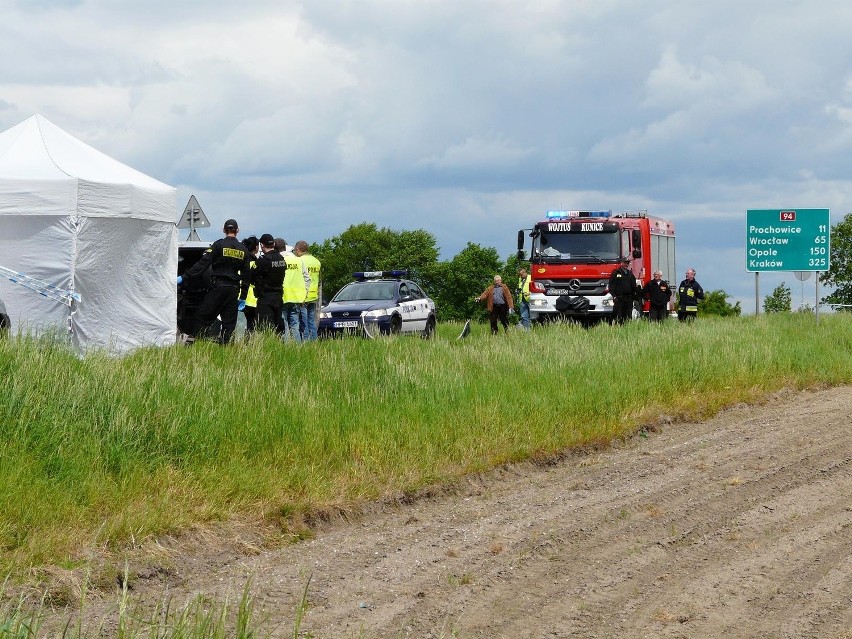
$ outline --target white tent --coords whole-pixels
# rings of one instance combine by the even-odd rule
[[[0,298],[4,301],[15,332],[43,333],[47,329],[70,335],[70,342],[80,355],[95,347],[120,354],[141,346],[173,344],[175,339],[177,249],[176,190],[112,159],[64,132],[38,114],[0,134],[0,266],[80,296],[68,305],[13,282],[0,274]]]

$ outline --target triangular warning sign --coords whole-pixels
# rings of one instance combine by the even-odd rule
[[[190,228],[190,229],[210,227],[210,223],[200,206],[195,196],[191,196],[179,221],[176,228]]]

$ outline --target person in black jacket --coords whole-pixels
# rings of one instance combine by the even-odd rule
[[[246,305],[242,311],[246,321],[245,333],[246,339],[254,331],[258,320],[257,298],[255,292],[254,287],[250,285],[246,301]],[[243,239],[242,242],[247,249],[249,254],[251,272],[253,273],[255,269],[259,244],[259,239],[253,235]]]
[[[638,291],[636,278],[629,266],[629,258],[625,256],[622,260],[621,266],[615,269],[610,276],[608,288],[614,302],[613,309],[613,320],[619,324],[631,319],[634,302]]]
[[[196,315],[196,327],[187,340],[189,344],[197,337],[202,337],[218,315],[221,319],[223,329],[217,340],[222,344],[228,344],[236,327],[238,312],[244,309],[250,281],[250,252],[236,237],[239,229],[236,220],[230,219],[225,222],[223,229],[225,237],[214,242],[198,262],[184,274],[183,278],[193,278],[202,275],[209,264],[212,271],[212,286],[205,296]],[[179,276],[178,285],[183,280]]]
[[[668,316],[668,307],[672,292],[669,283],[662,279],[662,271],[655,271],[652,279],[643,287],[643,298],[649,300],[650,304],[649,313],[648,317],[650,321],[662,321]]]
[[[282,303],[283,281],[286,270],[286,262],[284,258],[275,248],[275,242],[273,236],[267,233],[261,236],[260,243],[262,254],[257,261],[253,276],[253,281],[258,301],[258,327],[263,328],[273,328],[277,334],[281,335],[284,330],[282,315]]]
[[[704,299],[704,292],[702,287],[695,279],[696,272],[692,267],[686,270],[686,278],[680,284],[678,288],[678,319],[681,321],[694,320],[697,316],[698,306],[698,302]]]

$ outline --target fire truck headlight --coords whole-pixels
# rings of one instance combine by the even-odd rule
[[[530,308],[546,308],[548,304],[546,299],[531,299],[530,302]]]
[[[614,302],[612,297],[608,295],[602,299],[601,305],[605,307],[612,307],[614,306]]]

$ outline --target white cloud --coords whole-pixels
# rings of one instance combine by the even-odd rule
[[[640,106],[650,113],[661,112],[662,116],[603,139],[593,146],[589,155],[591,161],[619,166],[629,163],[653,162],[658,167],[660,155],[713,159],[710,154],[718,158],[726,145],[731,152],[737,152],[740,140],[738,133],[778,97],[778,92],[772,89],[760,72],[736,61],[724,63],[713,57],[703,58],[701,66],[684,64],[679,58],[675,47],[669,45],[664,51],[658,65],[651,71],[645,84],[645,96]]]
[[[500,136],[487,138],[475,137],[469,137],[459,144],[454,144],[443,150],[440,155],[427,157],[420,160],[417,165],[444,170],[460,169],[465,170],[476,170],[484,168],[501,170],[516,167],[531,155],[530,150],[520,148]]]
[[[852,4],[828,1],[685,3],[672,0],[576,2],[549,0],[531,2],[338,0],[127,2],[116,0],[45,0],[6,5],[0,31],[0,129],[38,112],[95,147],[162,180],[178,184],[180,200],[196,192],[216,228],[234,214],[245,228],[320,241],[360,221],[433,231],[448,258],[471,241],[512,253],[516,234],[550,208],[644,209],[672,218],[681,230],[679,256],[696,256],[713,287],[740,290],[743,270],[736,264],[741,216],[748,207],[827,206],[839,216],[852,208],[852,87],[847,66],[852,50],[846,27],[852,20]]]
[[[754,109],[778,97],[777,92],[770,87],[763,73],[736,60],[723,61],[713,56],[704,57],[699,65],[685,63],[680,60],[675,46],[669,45],[665,49],[657,66],[651,71],[645,84],[646,94],[643,105],[668,110],[690,110],[699,109],[704,115],[715,117]]]

